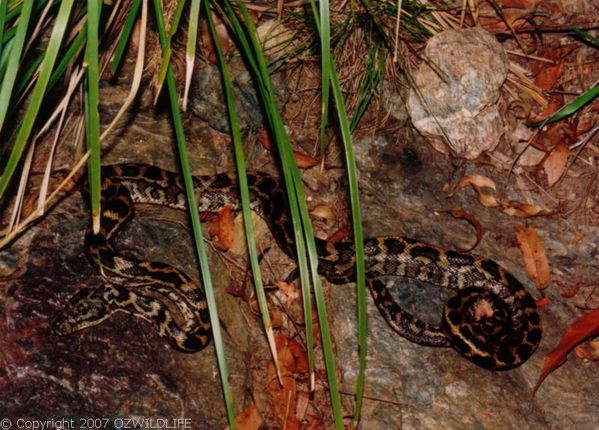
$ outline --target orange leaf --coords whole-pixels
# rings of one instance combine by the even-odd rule
[[[543,90],[551,90],[555,85],[563,73],[564,60],[562,58],[558,63],[554,65],[550,65],[543,67],[537,75],[535,79],[535,84]]]
[[[544,249],[543,245],[536,231],[531,227],[521,227],[517,229],[516,238],[524,259],[525,267],[530,277],[535,283],[538,289],[543,289],[548,286],[550,279],[550,270],[548,261]]]
[[[257,430],[261,427],[262,423],[262,419],[254,403],[252,402],[244,408],[242,412],[235,417],[236,427],[241,430]],[[228,425],[225,429],[229,429]]]
[[[226,250],[230,249],[233,243],[234,235],[234,219],[231,207],[227,206],[218,212],[218,217],[210,221],[208,231],[211,236],[215,237],[214,245],[219,249],[227,251]]]
[[[559,142],[543,163],[543,167],[547,175],[548,184],[550,187],[554,185],[564,173],[570,154],[570,150],[567,145]]]
[[[537,308],[542,308],[547,306],[550,304],[550,300],[549,297],[542,297],[542,298],[535,301]]]
[[[273,147],[272,142],[268,129],[264,128],[263,128],[258,137],[258,140],[263,147],[268,150],[271,150]]]
[[[535,393],[545,378],[553,371],[562,365],[566,361],[568,353],[579,344],[588,338],[599,335],[599,309],[595,309],[589,313],[585,314],[573,323],[562,338],[558,346],[546,356],[544,365],[538,380],[534,387],[533,394]]]
[[[319,160],[297,151],[293,151],[297,164],[299,168],[309,168],[319,164]]]
[[[496,187],[492,179],[482,175],[471,175],[469,176],[464,176],[455,187],[447,196],[451,197],[456,194],[460,189],[469,185],[473,187],[477,193],[480,203],[484,206],[490,208],[500,206],[500,201],[495,195]]]

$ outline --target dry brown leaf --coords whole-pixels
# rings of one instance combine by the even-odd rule
[[[565,59],[560,59],[557,64],[551,65],[545,65],[536,76],[534,82],[537,86],[543,90],[547,91],[553,89],[558,80],[560,79],[563,74]]]
[[[491,208],[499,206],[500,202],[496,195],[496,187],[492,179],[482,175],[469,175],[462,178],[453,190],[449,192],[448,196],[451,197],[457,193],[462,188],[468,186],[472,186],[478,194],[478,198],[481,204],[486,207]]]
[[[265,128],[264,127],[258,136],[258,140],[261,145],[266,149],[268,150],[272,150],[273,146],[269,131]]]
[[[535,229],[531,227],[521,227],[517,229],[516,238],[524,259],[525,267],[528,274],[535,283],[538,289],[544,289],[549,285],[550,279],[550,269],[543,245]]]
[[[213,64],[217,64],[218,62],[213,41],[206,20],[201,20],[200,25],[201,29],[200,33],[199,42],[203,53],[207,60]],[[218,39],[224,54],[226,55],[231,47],[231,43],[226,26],[217,14],[213,14],[212,17],[214,21]]]
[[[218,216],[209,222],[208,233],[215,238],[214,242],[214,246],[222,250],[229,250],[233,244],[234,236],[234,218],[232,210],[230,206],[227,206],[218,212]]]
[[[295,428],[301,422],[296,418],[297,404],[297,384],[293,375],[295,373],[305,373],[307,370],[307,355],[301,344],[278,333],[275,337],[279,363],[282,375],[282,387],[279,383],[273,363],[269,363],[267,370],[268,383],[267,388],[271,395],[272,399],[273,409],[282,424],[288,429]]]
[[[314,217],[321,218],[327,220],[331,220],[335,219],[335,214],[331,207],[329,205],[325,204],[319,204],[315,206],[310,210],[310,214],[314,216]]]
[[[471,247],[467,248],[458,248],[458,251],[463,252],[469,252],[475,248],[480,242],[482,238],[483,234],[483,229],[480,223],[473,215],[469,213],[456,208],[445,210],[434,210],[435,213],[447,213],[458,219],[464,219],[468,222],[475,228],[476,234],[476,241]]]
[[[243,409],[242,412],[235,417],[236,428],[240,430],[259,430],[260,426],[261,426],[263,421],[253,401]],[[225,429],[229,430],[229,425]]]
[[[328,237],[327,241],[331,243],[339,242],[349,236],[349,230],[347,226],[345,226],[336,230],[332,235]]]
[[[514,217],[523,218],[527,218],[542,215],[546,215],[550,212],[545,211],[540,207],[533,204],[516,202],[512,201],[513,202],[502,202],[502,212],[506,214]]]
[[[461,189],[467,186],[472,186],[477,193],[479,202],[485,207],[490,208],[501,207],[501,211],[508,215],[523,218],[549,214],[541,208],[533,204],[504,200],[497,196],[495,183],[488,177],[481,175],[471,175],[469,176],[464,176],[454,188],[448,194],[449,198],[453,196]]]
[[[304,168],[304,169],[312,167],[319,164],[320,162],[319,160],[302,153],[294,150],[294,154],[297,164],[299,168]]]
[[[563,143],[559,142],[550,154],[545,159],[543,163],[543,168],[546,174],[549,187],[553,186],[561,177],[564,173],[567,165],[570,154],[570,149]]]

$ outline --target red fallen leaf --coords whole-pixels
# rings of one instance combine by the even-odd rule
[[[273,147],[269,132],[266,128],[263,128],[258,137],[259,142],[264,148],[268,150],[272,150]]]
[[[347,226],[344,226],[335,231],[327,240],[328,242],[333,243],[340,241],[346,238],[349,234],[349,230]]]
[[[482,238],[483,234],[483,228],[479,221],[471,214],[456,208],[445,210],[434,210],[433,213],[447,213],[458,219],[464,219],[468,222],[475,228],[476,234],[476,241],[471,247],[467,248],[458,248],[458,251],[463,252],[469,252],[478,246]]]
[[[263,421],[254,403],[252,402],[243,409],[235,418],[236,428],[243,430],[258,430],[261,426]],[[229,430],[229,426],[227,426],[225,430]]]
[[[230,249],[233,243],[234,235],[234,219],[231,207],[227,206],[218,212],[218,217],[214,218],[209,224],[208,231],[211,236],[215,237],[214,245],[219,249],[227,251],[226,250]]]
[[[564,59],[560,59],[556,64],[543,67],[537,75],[534,81],[537,86],[543,90],[547,91],[553,89],[555,85],[559,79],[563,74],[564,63]]]
[[[518,227],[516,234],[516,238],[523,256],[526,270],[530,277],[535,283],[538,289],[544,289],[549,285],[550,279],[550,270],[548,261],[544,249],[543,245],[539,237],[534,228],[530,227]]]
[[[570,150],[567,145],[559,142],[550,154],[545,159],[543,163],[543,168],[546,174],[549,187],[553,186],[561,177],[565,171],[570,154]]]
[[[567,356],[569,352],[586,339],[599,335],[599,309],[595,309],[589,313],[585,314],[573,323],[562,338],[558,346],[546,356],[543,368],[533,390],[533,396],[545,378],[552,372],[563,364],[567,360]]]
[[[550,304],[550,300],[549,297],[544,297],[535,301],[537,308],[542,308],[547,306]]]
[[[314,166],[320,163],[320,161],[319,160],[297,151],[293,151],[297,164],[299,168],[309,168]]]

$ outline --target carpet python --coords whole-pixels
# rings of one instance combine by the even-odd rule
[[[423,345],[454,348],[469,360],[487,369],[502,370],[519,366],[533,354],[541,339],[542,332],[540,319],[534,300],[517,279],[494,261],[479,256],[441,249],[419,241],[397,236],[386,236],[365,239],[366,281],[376,305],[391,327],[408,340]],[[176,349],[189,352],[201,350],[210,342],[211,332],[206,300],[202,289],[181,271],[164,263],[140,260],[117,253],[112,243],[124,226],[133,216],[135,203],[162,205],[177,209],[186,209],[186,199],[181,176],[154,166],[135,164],[124,164],[102,167],[101,231],[97,234],[87,231],[85,239],[85,252],[100,271],[105,281],[100,287],[84,289],[72,297],[53,326],[54,334],[65,335],[99,324],[116,312],[125,312],[146,321]],[[287,213],[285,193],[279,180],[265,173],[248,174],[253,209],[266,220],[277,243],[286,254],[295,257],[292,222]],[[410,277],[452,290],[443,312],[441,325],[434,325],[423,321],[402,310],[380,278],[387,276]],[[355,281],[355,260],[353,244],[349,241],[331,243],[316,238],[319,257],[319,273],[336,285]],[[228,174],[194,177],[200,212],[215,212],[229,205],[235,210],[239,209],[236,180]]]

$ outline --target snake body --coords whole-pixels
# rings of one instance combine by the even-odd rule
[[[431,346],[452,347],[473,362],[483,367],[496,370],[513,368],[525,362],[536,350],[542,335],[540,319],[533,298],[516,278],[495,262],[479,256],[441,249],[419,241],[396,236],[386,236],[365,239],[366,281],[376,305],[392,328],[410,341]],[[99,233],[86,232],[85,252],[100,270],[105,281],[100,287],[83,289],[71,299],[52,328],[56,334],[65,335],[99,324],[117,312],[125,312],[147,321],[176,349],[189,352],[200,350],[209,343],[211,334],[206,302],[203,291],[186,274],[168,264],[140,260],[119,254],[112,245],[114,239],[132,217],[135,203],[156,204],[185,210],[186,204],[183,182],[178,175],[153,166],[137,164],[107,166],[103,168],[101,229]],[[277,243],[287,255],[294,257],[293,227],[286,210],[286,196],[279,180],[265,173],[251,173],[248,177],[253,209],[266,220]],[[434,325],[416,318],[401,308],[393,298],[381,278],[386,276],[406,276],[453,290],[444,308],[441,325]],[[319,255],[319,273],[336,285],[355,281],[354,247],[351,242],[328,242],[317,238],[316,243]],[[200,212],[217,211],[228,205],[239,210],[236,181],[227,174],[194,177]]]

